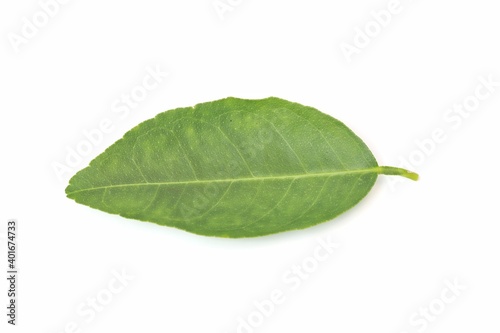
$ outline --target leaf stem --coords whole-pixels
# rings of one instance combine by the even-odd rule
[[[379,174],[390,175],[397,175],[405,177],[412,180],[416,181],[419,179],[419,175],[416,173],[400,168],[388,166],[379,166],[377,169]]]

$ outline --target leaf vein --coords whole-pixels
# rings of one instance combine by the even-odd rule
[[[276,176],[266,176],[250,177],[236,178],[214,179],[179,181],[153,182],[147,183],[130,183],[101,186],[90,188],[82,189],[67,193],[68,195],[87,191],[111,188],[120,187],[150,186],[163,185],[192,184],[205,184],[209,183],[232,182],[254,181],[271,180],[295,179],[308,178],[322,177],[339,176],[357,174],[380,173],[380,167],[372,167],[374,168],[349,170],[339,170],[328,172],[301,174],[295,174]]]

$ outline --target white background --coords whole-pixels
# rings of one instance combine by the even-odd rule
[[[44,25],[41,4],[25,0],[0,4],[1,212],[1,271],[6,271],[6,219],[19,219],[19,268],[18,327],[6,325],[6,278],[0,280],[1,332],[237,332],[240,319],[253,324],[239,332],[499,332],[500,231],[498,159],[500,88],[498,84],[465,119],[451,118],[450,108],[465,101],[472,103],[481,77],[500,83],[499,7],[492,0],[458,1],[401,0],[397,14],[378,32],[371,12],[388,8],[389,1],[222,1],[233,8],[219,16],[212,1],[68,1]],[[88,208],[64,197],[68,178],[134,126],[164,110],[227,97],[260,98],[275,96],[315,107],[343,121],[366,142],[382,165],[399,165],[404,158],[421,176],[419,183],[403,179],[394,184],[382,176],[364,202],[335,220],[309,229],[253,239],[229,240],[197,236],[175,229],[129,220]],[[69,151],[86,140],[83,132],[98,128],[102,120],[109,119],[113,127],[71,171],[58,178],[53,165],[64,164]],[[148,68],[169,73],[128,115],[113,112],[115,103],[142,83]],[[361,40],[358,31],[367,27],[373,29],[368,44],[347,60],[340,47]],[[270,298],[272,290],[282,291],[284,300],[265,319],[254,304]],[[297,289],[284,279],[291,267],[305,263],[310,272]],[[340,245],[320,263],[314,260],[314,249],[330,238]],[[11,40],[22,37],[23,27],[37,19],[39,29],[17,46]],[[114,280],[114,275],[123,271],[133,278],[124,286]],[[95,296],[106,303],[96,311],[89,304]],[[437,130],[443,139],[433,145],[428,141]],[[449,291],[449,284],[457,283],[466,290]],[[430,307],[428,320],[419,313]],[[417,142],[426,142],[423,153]]]

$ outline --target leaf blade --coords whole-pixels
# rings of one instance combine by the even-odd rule
[[[135,127],[71,179],[66,191],[68,197],[91,207],[127,217],[174,227],[203,235],[227,237],[253,237],[289,230],[305,228],[331,219],[358,203],[372,188],[379,173],[388,172],[396,173],[396,168],[380,167],[366,145],[341,122],[315,109],[276,98],[253,100],[229,98],[222,100],[199,104],[192,108],[181,108],[165,112]]]

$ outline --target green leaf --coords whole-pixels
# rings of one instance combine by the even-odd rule
[[[399,168],[379,166],[369,149],[356,135],[341,122],[313,108],[273,97],[260,100],[229,98],[164,112],[132,129],[71,179],[66,191],[67,196],[79,203],[121,216],[178,228],[197,234],[224,237],[253,237],[309,227],[331,219],[357,204],[371,189],[379,174],[399,175],[415,180],[419,178],[416,174]]]

